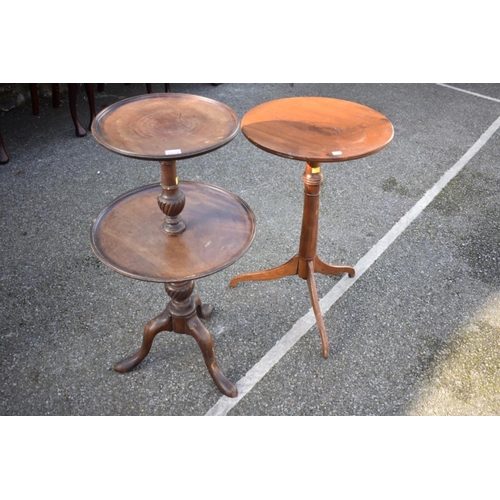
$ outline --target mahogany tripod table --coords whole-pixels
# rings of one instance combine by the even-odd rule
[[[304,184],[304,200],[301,233],[298,253],[282,265],[271,269],[238,275],[229,284],[233,287],[244,281],[272,280],[295,274],[306,280],[322,344],[322,354],[326,359],[329,354],[329,345],[318,297],[314,272],[329,275],[347,274],[354,278],[355,272],[354,267],[330,265],[321,260],[317,253],[320,188],[322,181],[321,163],[355,160],[374,154],[386,147],[393,139],[393,126],[385,116],[370,108],[350,101],[319,97],[293,97],[271,101],[257,106],[246,113],[241,122],[242,132],[249,141],[264,151],[283,157],[306,162],[302,180]]]
[[[191,335],[201,349],[207,367],[216,385],[222,393],[230,397],[237,397],[237,388],[222,372],[216,361],[212,337],[200,319],[209,317],[213,308],[193,294],[194,280],[217,272],[231,265],[247,251],[255,235],[255,217],[246,203],[234,194],[217,186],[193,181],[178,181],[176,163],[180,159],[195,157],[222,147],[234,138],[239,130],[239,120],[232,109],[221,103],[195,95],[166,93],[140,96],[120,101],[102,111],[96,118],[92,126],[92,133],[99,143],[113,152],[138,159],[159,161],[161,166],[161,183],[143,186],[127,192],[110,203],[95,220],[91,229],[91,246],[97,257],[111,269],[128,277],[146,281],[163,283],[170,299],[164,311],[145,325],[142,344],[137,353],[117,363],[113,368],[120,373],[128,372],[142,361],[150,351],[154,338],[159,332],[169,331]]]

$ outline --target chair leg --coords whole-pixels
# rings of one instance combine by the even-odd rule
[[[86,92],[88,99],[90,112],[90,116],[89,131],[91,128],[92,123],[95,118],[96,114],[95,101],[94,84],[89,83],[85,83],[87,84],[84,84]]]
[[[32,111],[34,115],[39,115],[39,101],[37,84],[35,83],[29,83],[32,106]]]
[[[58,108],[60,104],[60,85],[53,82],[52,87],[52,105],[54,108]]]
[[[9,159],[9,158],[6,151],[1,133],[0,134],[0,164],[3,164],[1,165],[8,163]]]
[[[80,123],[78,119],[77,112],[77,99],[78,89],[79,83],[72,83],[68,85],[68,89],[70,105],[70,111],[73,121],[75,128],[75,132],[78,137],[86,136],[86,132]]]

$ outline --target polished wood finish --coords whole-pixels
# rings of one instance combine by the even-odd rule
[[[263,103],[249,111],[242,120],[242,131],[249,141],[267,152],[288,158],[310,162],[336,162],[356,159],[372,155],[387,146],[393,138],[393,127],[389,120],[382,114],[368,107],[348,101],[321,97],[291,97]]]
[[[185,205],[185,194],[179,189],[176,165],[176,161],[160,161],[162,179],[161,184],[162,192],[158,196],[157,201],[161,211],[165,214],[165,218],[163,226],[164,231],[170,234],[179,234],[185,230],[185,222],[179,217]]]
[[[233,287],[244,281],[272,280],[295,274],[307,281],[311,301],[322,343],[322,354],[326,359],[329,354],[329,344],[319,302],[314,272],[330,275],[347,274],[354,278],[355,272],[354,267],[330,265],[322,261],[317,254],[317,246],[319,215],[320,189],[323,178],[321,163],[353,160],[371,155],[385,148],[393,139],[393,126],[384,115],[368,107],[348,101],[318,97],[294,97],[267,102],[252,109],[242,119],[242,132],[251,143],[272,154],[306,162],[302,180],[304,184],[304,200],[301,233],[298,253],[285,263],[272,269],[243,274],[235,277],[229,284]]]
[[[233,110],[222,104],[202,97],[179,94],[149,94],[118,102],[106,109],[97,116],[92,126],[93,135],[103,146],[116,153],[145,160],[158,160],[161,168],[161,182],[135,189],[119,197],[101,212],[91,228],[91,246],[98,258],[113,270],[131,278],[163,283],[170,299],[165,310],[145,325],[141,348],[133,355],[117,363],[114,370],[124,373],[138,365],[147,355],[157,334],[165,330],[192,336],[199,345],[208,370],[219,390],[229,397],[237,397],[237,388],[221,371],[216,361],[212,336],[200,320],[209,317],[212,311],[211,306],[202,304],[199,296],[193,296],[194,280],[219,271],[232,264],[247,251],[255,235],[255,217],[246,203],[234,194],[221,188],[203,183],[178,180],[176,160],[197,156],[221,147],[234,138],[239,129],[239,120]]]
[[[162,192],[158,199],[158,204],[165,215],[164,230],[171,234],[178,234],[184,231],[185,225],[181,216],[184,205],[184,195],[177,185],[177,160],[195,157],[216,150],[234,139],[240,128],[239,119],[234,111],[225,104],[200,96],[185,94],[160,93],[137,96],[119,101],[101,111],[94,121],[91,128],[93,135],[99,143],[111,151],[129,157],[148,160],[156,160],[160,162],[162,179]]]
[[[255,236],[255,216],[245,202],[229,191],[208,184],[190,181],[181,181],[180,186],[185,195],[185,204],[183,215],[186,227],[182,233],[174,236],[168,234],[163,230],[164,217],[157,204],[157,199],[161,191],[161,185],[153,184],[135,189],[119,197],[104,209],[93,224],[91,230],[91,245],[98,258],[114,271],[131,278],[153,282],[177,282],[201,278],[217,272],[236,262],[249,248]]]
[[[194,157],[218,149],[234,139],[239,130],[239,119],[233,110],[224,104],[201,96],[176,93],[160,93],[132,97],[115,103],[102,111],[91,128],[95,138],[102,145],[112,151],[125,156],[149,160],[167,161]]]

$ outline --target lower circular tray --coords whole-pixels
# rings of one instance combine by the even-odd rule
[[[159,184],[143,186],[126,193],[116,199],[102,211],[91,227],[91,245],[94,252],[101,261],[116,272],[135,279],[156,282],[176,282],[195,279],[215,273],[229,266],[241,257],[249,248],[255,235],[255,217],[248,205],[235,194],[213,185],[190,181],[183,181],[178,184],[185,195],[185,206],[180,216],[187,226],[183,233],[176,235],[169,235],[162,229],[165,216],[158,206],[157,198],[162,192]]]

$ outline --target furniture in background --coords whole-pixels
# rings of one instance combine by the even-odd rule
[[[150,83],[146,83],[146,89],[148,94],[149,94],[153,93],[152,88],[152,84]],[[98,91],[100,92],[104,90],[105,88],[105,84],[103,83],[99,83],[98,86]],[[171,91],[170,89],[170,85],[169,83],[165,83],[164,86],[166,94],[167,93]],[[131,85],[129,84],[124,84],[127,85]]]
[[[77,106],[78,91],[80,84],[74,83],[69,83],[68,88],[69,103],[71,116],[75,129],[75,133],[77,137],[83,137],[87,135],[86,129],[82,125],[78,117]],[[88,128],[89,130],[96,115],[95,96],[95,84],[85,83],[84,86],[88,101],[90,113],[90,122]],[[39,101],[38,84],[30,82],[29,87],[33,114],[37,116],[40,114]],[[52,98],[52,104],[54,108],[59,107],[60,103],[60,84],[51,84]],[[0,134],[0,164],[6,164],[9,160],[3,139]],[[153,93],[152,87],[152,83],[145,83],[147,94]],[[98,83],[96,89],[100,92],[105,89],[105,83]],[[171,92],[170,83],[164,83],[165,94]],[[214,86],[220,85],[217,83],[210,84]]]
[[[82,137],[86,135],[85,129],[81,124],[78,118],[77,109],[77,101],[79,85],[78,83],[68,83],[68,94],[69,98],[70,112],[75,128],[75,136]],[[90,118],[89,129],[96,114],[95,103],[94,84],[89,83],[85,83],[84,86],[86,92],[90,110]],[[34,115],[39,115],[39,97],[37,83],[33,83],[29,85],[32,104],[32,111]],[[60,84],[56,83],[52,83],[52,106],[56,108],[60,106]]]
[[[75,129],[76,137],[82,137],[86,135],[86,130],[81,124],[78,118],[77,107],[77,101],[79,84],[68,84],[68,89],[70,112]],[[38,84],[34,83],[30,83],[29,85],[32,109],[32,113],[37,117],[40,113]],[[94,84],[84,84],[88,100],[90,111],[90,118],[89,129],[96,114],[95,105]],[[60,103],[60,84],[51,83],[52,99],[52,103],[53,107],[59,107]],[[4,164],[8,163],[9,159],[3,139],[0,134],[0,164]]]
[[[0,164],[6,164],[9,160],[5,147],[1,133],[0,134]]]

